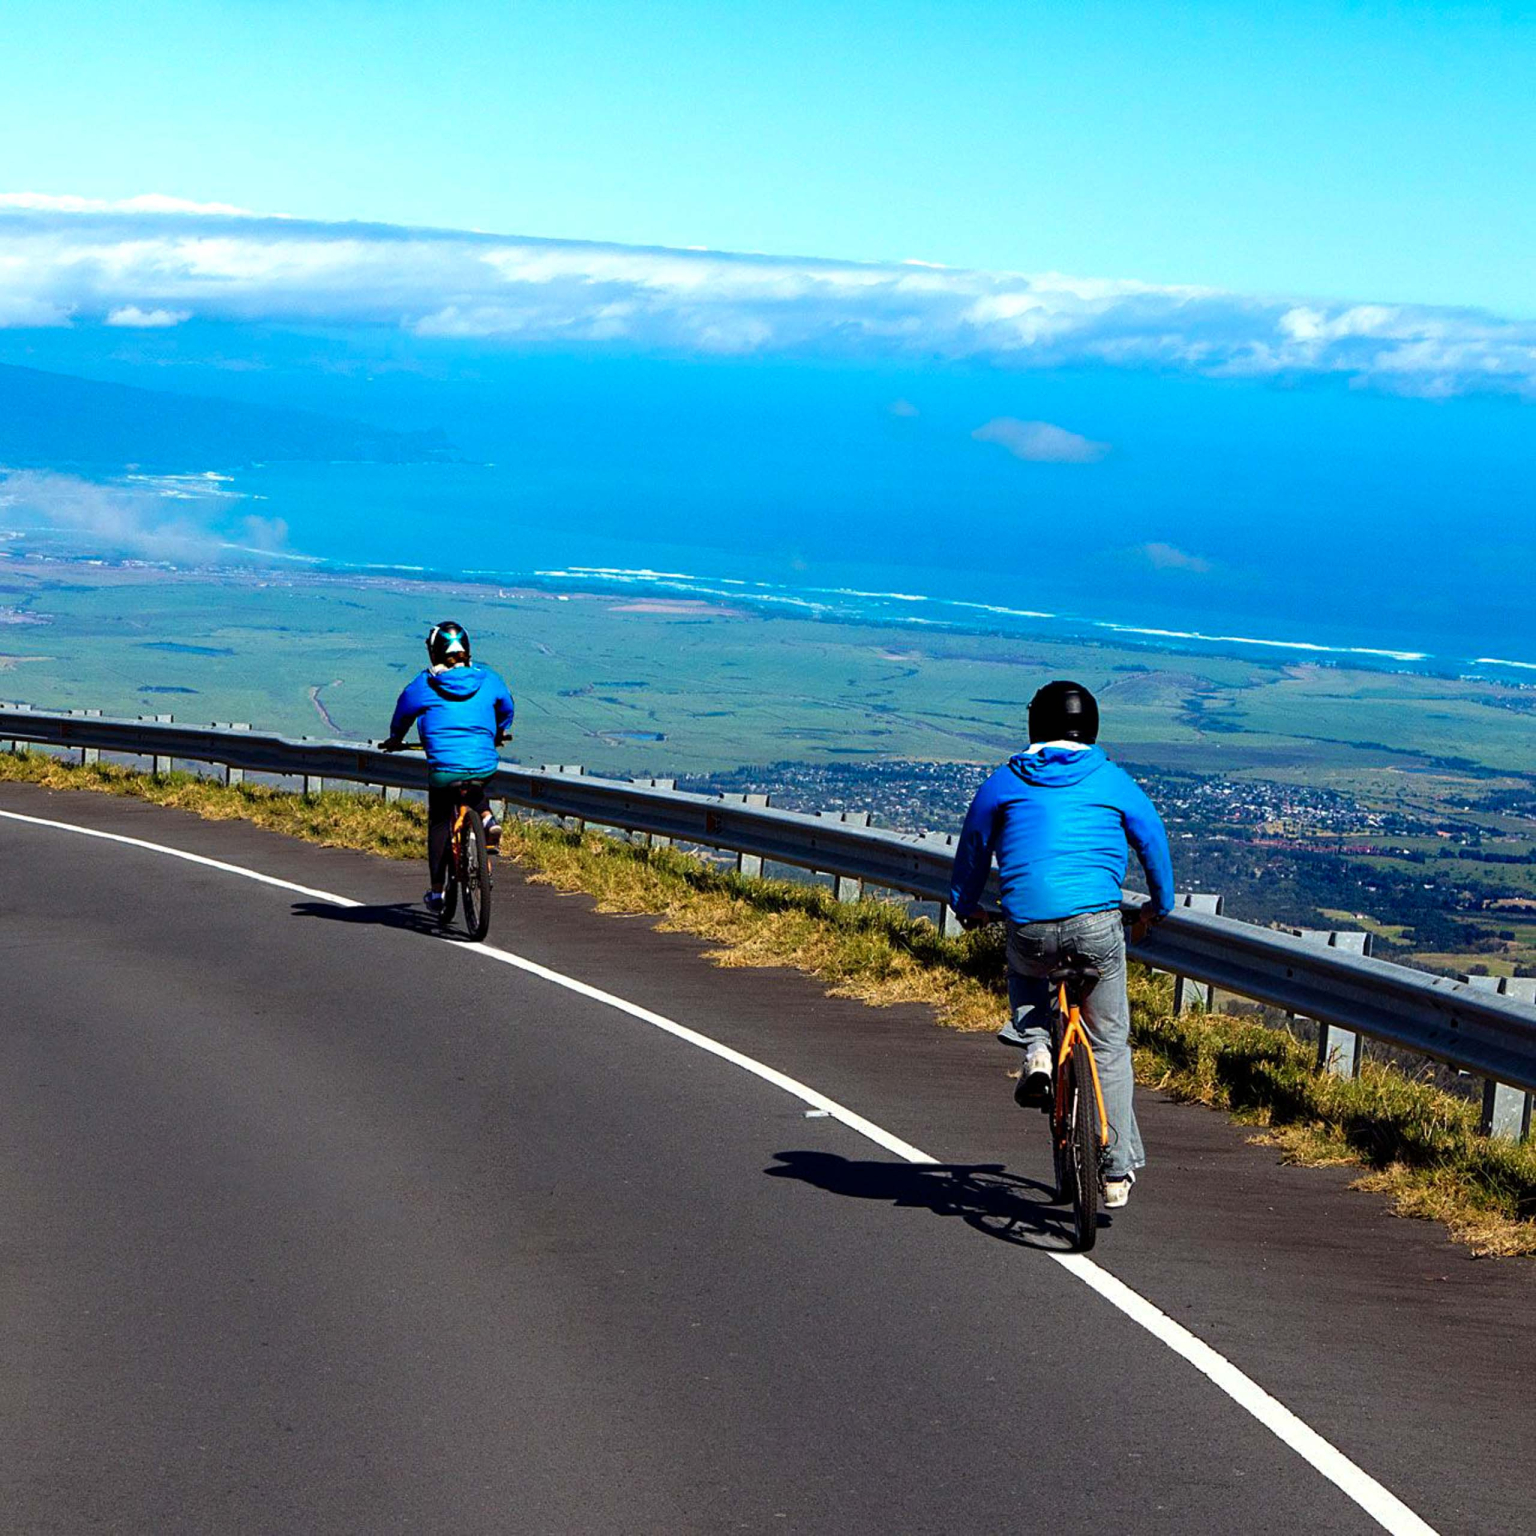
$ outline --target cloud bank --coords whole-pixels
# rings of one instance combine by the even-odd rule
[[[219,204],[192,204],[154,195],[113,203],[22,192],[0,195],[0,326],[171,325],[190,319],[400,327],[423,337],[472,338],[502,344],[593,344],[725,354],[789,353],[862,358],[983,360],[1009,366],[1099,365],[1180,370],[1220,376],[1336,376],[1369,387],[1430,397],[1485,390],[1536,397],[1536,325],[1475,311],[1404,305],[1321,303],[1114,279],[970,271],[913,263],[886,265],[636,247],[261,216]]]
[[[0,532],[23,548],[38,544],[95,555],[202,565],[239,565],[300,558],[287,550],[287,525],[280,519],[231,513],[228,504],[243,499],[221,488],[218,476],[132,476],[127,483],[104,484],[52,471],[13,471],[0,474]]]

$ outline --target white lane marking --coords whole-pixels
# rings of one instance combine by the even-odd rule
[[[1392,1536],[1438,1536],[1429,1524],[1228,1360],[1141,1295],[1082,1254],[1047,1254],[1119,1311],[1169,1347],[1339,1489]],[[454,953],[480,956],[510,966],[647,1023],[739,1067],[786,1092],[911,1164],[934,1164],[938,1160],[808,1086],[721,1043],[629,1001],[492,945],[453,945]],[[116,833],[0,810],[0,818],[108,841],[175,858],[347,908],[360,907],[361,902],[188,851]]]

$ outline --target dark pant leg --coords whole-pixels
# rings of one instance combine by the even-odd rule
[[[428,845],[431,888],[439,893],[445,889],[449,860],[452,830],[458,802],[457,786],[429,787],[428,796]]]

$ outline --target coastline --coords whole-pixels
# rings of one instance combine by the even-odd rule
[[[1519,688],[1535,687],[1536,661],[1482,655],[1462,658],[1407,647],[1331,644],[1313,639],[1218,633],[1125,622],[906,592],[785,584],[674,571],[575,566],[524,571],[438,571],[431,568],[315,561],[296,564],[184,564],[126,558],[114,560],[0,549],[0,575],[36,576],[43,585],[51,578],[88,576],[96,586],[160,583],[222,583],[245,587],[339,587],[396,594],[484,600],[595,602],[613,611],[699,619],[789,618],[864,628],[930,630],[948,634],[1135,649],[1158,655],[1189,655],[1282,665],[1287,656],[1302,664],[1488,681]]]

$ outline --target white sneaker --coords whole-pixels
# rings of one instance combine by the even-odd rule
[[[1134,1171],[1129,1171],[1121,1178],[1106,1179],[1103,1186],[1105,1208],[1110,1209],[1124,1208],[1128,1203],[1131,1189],[1135,1181]]]
[[[1052,1059],[1049,1046],[1043,1043],[1030,1047],[1026,1053],[1024,1065],[1015,1092],[1015,1101],[1022,1107],[1034,1107],[1042,1105],[1049,1100],[1051,1084]]]

